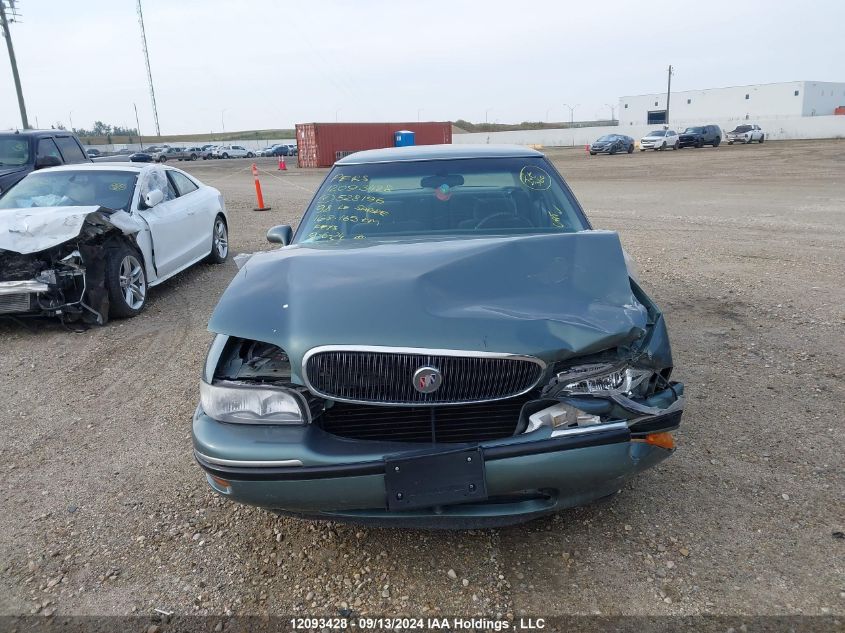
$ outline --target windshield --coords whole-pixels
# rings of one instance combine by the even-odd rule
[[[648,133],[647,136],[654,137],[662,137],[666,135],[666,131],[664,130],[656,130],[658,131],[653,131]]]
[[[598,141],[596,142],[608,142],[614,140],[615,140],[616,136],[614,135],[605,135],[596,140]]]
[[[512,235],[547,232],[574,232],[589,228],[574,198],[553,167],[544,158],[522,157],[417,161],[335,166],[321,186],[309,207],[297,232],[295,242],[312,242],[429,236],[447,236]]]
[[[685,133],[698,134],[704,133],[704,131],[705,131],[703,127],[689,127],[691,128],[686,128]]]
[[[126,171],[100,171],[88,170],[70,171],[39,171],[30,174],[6,192],[0,200],[0,209],[39,207],[78,206],[101,206],[115,210],[121,209],[128,211],[134,190],[137,173]]]
[[[735,128],[734,132],[746,132],[752,130],[751,126],[747,125],[742,125]]]
[[[5,166],[19,166],[26,165],[29,161],[30,156],[29,147],[29,143],[19,135],[0,135],[0,167]]]

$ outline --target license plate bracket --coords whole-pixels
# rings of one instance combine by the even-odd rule
[[[449,505],[486,500],[487,494],[484,459],[480,447],[437,452],[385,459],[385,483],[388,511],[407,510],[443,505]]]

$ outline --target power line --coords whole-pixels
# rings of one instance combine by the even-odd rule
[[[158,116],[152,76],[150,64],[142,10],[141,0],[137,0],[137,10],[142,38],[142,42],[151,99],[155,125],[157,136],[160,136],[159,120]]]
[[[6,5],[6,0],[0,0],[0,26],[2,26],[2,32],[5,37],[13,75],[21,117],[23,128],[25,129],[29,128],[24,99],[13,46],[8,23],[17,21],[18,16],[15,4],[15,0],[8,0],[11,19],[7,18]]]

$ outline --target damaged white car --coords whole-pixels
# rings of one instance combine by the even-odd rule
[[[109,317],[133,317],[145,307],[148,287],[154,286],[203,259],[222,264],[228,257],[228,220],[222,194],[179,169],[154,165],[89,165],[85,164],[34,171],[0,197],[0,315],[55,316],[66,322],[105,323]]]

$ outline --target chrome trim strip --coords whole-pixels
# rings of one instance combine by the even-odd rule
[[[534,389],[544,376],[547,365],[544,361],[536,357],[509,353],[443,349],[358,345],[323,345],[309,349],[303,356],[301,366],[301,374],[306,387],[313,395],[330,401],[379,406],[406,407],[445,406],[456,406],[491,402],[518,397]],[[519,392],[501,397],[470,401],[426,403],[402,403],[347,399],[330,396],[319,391],[312,385],[307,373],[308,360],[315,354],[334,351],[339,352],[349,351],[423,355],[435,355],[459,357],[491,358],[528,361],[539,365],[541,369],[538,379],[527,388]]]
[[[49,285],[35,280],[26,280],[22,281],[6,281],[0,282],[0,295],[29,293],[29,294],[45,292],[49,290]]]
[[[571,428],[556,430],[552,430],[551,437],[555,438],[566,436],[585,435],[601,431],[627,429],[629,424],[626,420],[618,422],[592,425],[578,428]]]
[[[303,466],[302,461],[298,459],[276,460],[233,460],[210,457],[194,449],[195,456],[208,463],[221,466],[244,467],[280,467]]]

